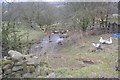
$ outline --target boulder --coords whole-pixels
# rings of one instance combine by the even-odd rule
[[[20,61],[24,59],[24,55],[19,52],[12,50],[11,49],[8,53],[10,57],[14,60],[16,60]]]
[[[19,52],[12,50],[11,49],[8,53],[13,60],[22,61],[22,60],[30,62],[28,61],[32,61],[30,60],[33,59],[35,60],[36,63],[36,61],[38,58],[38,57],[32,54],[26,55],[24,55]]]
[[[3,73],[6,75],[12,73],[12,70],[10,69],[7,70]]]
[[[29,77],[32,77],[32,74],[30,73],[26,73],[21,76],[27,78]]]
[[[0,66],[0,75],[2,75],[2,68]]]
[[[2,80],[2,75],[0,75],[0,80]]]
[[[11,58],[12,57],[4,56],[3,60],[11,60]]]
[[[14,66],[12,69],[12,71],[16,71],[14,72],[18,71],[23,70],[23,67],[21,66]]]
[[[22,64],[26,64],[27,61],[21,61],[17,62],[13,65],[17,66],[21,66]]]
[[[41,72],[41,67],[39,66],[37,66],[34,73],[35,78],[36,76],[40,76]]]
[[[23,76],[19,73],[15,73],[15,77],[18,78],[22,77]]]
[[[38,63],[39,65],[39,61],[37,57],[36,56],[32,57],[26,56],[27,63],[25,64],[30,65],[35,65],[35,67]]]
[[[24,72],[31,73],[35,72],[35,67],[33,66],[27,66],[24,68]]]
[[[4,68],[2,69],[6,70],[11,68],[11,66],[12,65],[8,64],[2,67]]]

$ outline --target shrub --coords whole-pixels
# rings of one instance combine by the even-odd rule
[[[7,22],[3,22],[2,26],[3,24],[2,31],[2,52],[3,56],[7,56],[8,55],[7,52],[12,49],[12,50],[16,50],[20,52],[22,52],[22,50],[24,47],[25,46],[29,43],[23,43],[21,39],[25,36],[26,36],[27,33],[24,33],[20,34],[20,31],[16,26],[15,22],[9,22],[11,21]]]

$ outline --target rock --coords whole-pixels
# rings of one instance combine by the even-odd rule
[[[29,65],[35,65],[39,64],[39,63],[38,59],[34,58],[28,58],[30,59],[26,58],[27,62],[26,64]]]
[[[96,52],[96,49],[92,49],[91,52]]]
[[[12,77],[14,78],[18,78],[22,77],[21,73],[18,72],[20,71],[16,72],[12,72],[11,74],[5,76],[10,78]]]
[[[8,57],[5,59],[10,60],[11,60],[11,57]]]
[[[30,65],[28,66],[33,65],[35,66],[39,63],[37,63],[33,60],[31,60],[27,62],[27,65]]]
[[[23,76],[19,73],[15,73],[15,77],[18,78],[22,77]]]
[[[7,74],[9,74],[13,71],[10,69],[9,69],[4,72],[5,76]]]
[[[34,59],[34,60],[38,59],[38,57],[31,54],[29,55],[24,55],[19,52],[12,50],[11,49],[8,53],[13,60],[21,61],[24,60],[30,61],[28,60]]]
[[[0,75],[2,75],[2,68],[0,68]]]
[[[2,75],[0,75],[0,80],[2,80]]]
[[[54,73],[50,73],[46,78],[55,78],[55,73],[53,72]]]
[[[4,56],[3,60],[7,60],[7,56]]]
[[[116,67],[116,71],[120,71],[120,67],[118,66],[114,66]]]
[[[11,72],[13,73],[9,76],[11,77],[11,76],[19,78],[23,76],[21,75],[24,74],[23,71],[18,71],[16,72]]]
[[[27,73],[27,65],[26,64],[22,64],[23,69],[23,73]]]
[[[41,72],[41,67],[39,66],[37,66],[35,70],[34,76],[40,76]]]
[[[19,61],[21,62],[17,62],[13,65],[18,66],[19,66],[26,63],[28,61]]]
[[[3,68],[4,70],[12,68],[11,67],[11,65],[9,64],[5,65]]]
[[[33,54],[28,54],[30,55],[24,55],[25,58],[39,58]]]
[[[95,62],[91,60],[84,60],[82,61],[86,64],[94,64]]]
[[[66,76],[69,78],[70,78],[74,77],[71,75]]]
[[[12,50],[11,49],[8,53],[13,60],[17,60],[20,61],[24,59],[24,55],[19,52]]]
[[[40,67],[47,66],[48,68],[49,64],[48,63],[44,61],[40,61],[39,65],[42,66]]]
[[[42,78],[42,76],[37,76],[37,78]]]
[[[11,60],[11,58],[12,57],[4,56],[3,60]]]
[[[113,64],[108,65],[111,67],[109,68],[113,68],[111,69],[116,70],[116,66],[117,65]]]
[[[12,69],[12,71],[18,71],[23,70],[23,67],[19,66],[14,66]]]
[[[30,73],[26,73],[21,76],[26,78],[27,77],[32,77],[32,74]]]
[[[84,62],[83,61],[79,61],[79,64],[84,65]]]
[[[35,72],[35,67],[33,66],[29,66],[29,72],[31,73]]]
[[[26,68],[26,72],[31,73],[35,72],[35,67],[33,66],[27,66]]]

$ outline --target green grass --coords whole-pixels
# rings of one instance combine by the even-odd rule
[[[70,75],[74,77],[85,78],[94,78],[99,77],[97,78],[102,77],[110,77],[108,78],[112,77],[116,77],[118,73],[110,68],[109,68],[107,64],[98,64],[96,65],[91,65],[86,67],[70,70],[72,69],[66,68],[60,68],[55,70],[57,74],[57,76],[61,76],[60,75],[65,77],[69,77]]]
[[[5,61],[1,59],[0,60],[0,65],[5,66],[3,65],[10,64],[13,62],[10,60],[5,60]]]
[[[118,18],[113,18],[109,19],[109,23],[110,21],[111,23],[114,22],[118,22]]]
[[[80,67],[74,66],[71,70],[71,67],[70,66],[66,67],[59,67],[55,69],[56,72],[58,77],[68,77],[72,76],[73,77],[88,78],[92,78],[107,77],[105,78],[117,77],[118,74],[119,73],[110,67],[111,63],[113,65],[117,65],[118,55],[117,49],[115,47],[117,44],[118,43],[114,41],[114,43],[109,46],[113,48],[109,49],[110,48],[106,46],[108,45],[103,45],[105,48],[105,50],[102,50],[94,52],[89,51],[92,47],[91,43],[93,42],[91,41],[98,41],[100,36],[90,36],[85,38],[87,40],[89,40],[89,43],[88,41],[86,45],[85,43],[85,46],[81,48],[81,45],[76,45],[70,46],[66,48],[64,48],[61,52],[64,56],[68,56],[66,58],[66,63],[69,65],[76,65],[75,62],[77,62],[76,59],[81,59],[81,58],[85,60],[89,60],[89,59],[94,61],[97,63],[89,65],[85,65],[85,67]],[[60,64],[62,64],[61,62]]]
[[[39,30],[35,30],[30,28],[26,28],[25,26],[24,29],[22,25],[22,29],[20,26],[19,30],[22,31],[18,34],[20,34],[29,33],[28,35],[29,35],[28,39],[29,37],[29,41],[30,41],[34,40],[39,39],[43,36],[43,32]],[[27,34],[26,35],[26,37],[25,35],[22,39],[22,41],[26,41],[27,40]]]

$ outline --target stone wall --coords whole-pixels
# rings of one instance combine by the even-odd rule
[[[7,53],[11,56],[5,56],[4,59],[2,59],[0,63],[2,67],[0,71],[1,71],[0,73],[0,77],[3,78],[36,78],[49,77],[55,77],[55,74],[53,75],[54,72],[48,68],[50,67],[48,65],[46,62],[39,60],[41,59],[33,55],[23,55],[20,53],[16,51],[11,50]],[[19,57],[16,56],[20,55],[19,56]],[[52,76],[51,75],[52,73]]]

